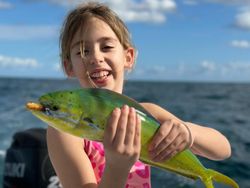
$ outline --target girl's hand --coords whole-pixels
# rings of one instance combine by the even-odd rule
[[[120,109],[118,108],[114,109],[107,123],[107,126],[104,133],[104,141],[103,141],[105,149],[106,166],[112,167],[112,169],[124,170],[124,169],[129,171],[133,165],[139,158],[141,146],[141,137],[140,139],[141,131],[141,122],[139,117],[136,113],[134,108],[129,107],[125,105]]]
[[[178,153],[186,149],[191,147],[193,143],[193,138],[190,129],[185,124],[173,119],[168,121],[163,122],[153,138],[149,146],[149,153],[153,161],[161,162],[169,159],[176,155]]]

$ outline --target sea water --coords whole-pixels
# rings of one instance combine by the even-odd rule
[[[158,104],[183,120],[214,128],[223,133],[230,141],[232,148],[232,157],[223,161],[212,161],[200,157],[200,159],[206,167],[211,168],[229,176],[238,182],[241,188],[246,188],[250,187],[250,90],[250,84],[244,83],[213,83],[169,82],[128,81],[125,84],[124,94],[142,102],[150,102]],[[36,127],[46,128],[46,124],[36,118],[24,108],[27,101],[36,101],[39,96],[47,92],[58,90],[80,88],[79,84],[74,80],[27,79],[15,78],[0,78],[0,179],[0,187],[2,187],[2,180],[4,165],[4,159],[6,151],[10,146],[12,140],[12,136],[17,132]],[[195,182],[187,178],[165,171],[154,168],[152,168],[152,188],[198,188],[203,187],[200,181]],[[216,183],[216,187],[221,188],[225,186]]]

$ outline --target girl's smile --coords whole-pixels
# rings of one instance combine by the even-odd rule
[[[111,71],[110,70],[102,69],[97,69],[95,70],[89,75],[92,80],[95,84],[95,85],[99,87],[103,87],[103,86],[107,85],[111,75]]]

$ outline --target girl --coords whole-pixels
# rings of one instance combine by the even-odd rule
[[[145,187],[150,187],[150,171],[148,166],[138,161],[140,150],[140,137],[141,123],[134,109],[125,105],[121,109],[117,108],[111,114],[105,131],[103,144],[79,138],[60,132],[49,126],[47,134],[48,147],[50,158],[63,187],[76,188],[80,187],[89,188],[94,188],[98,187],[109,188],[134,187],[138,188]],[[131,41],[129,33],[126,27],[116,14],[105,5],[96,3],[88,3],[77,8],[71,12],[66,19],[61,34],[61,55],[63,67],[66,73],[70,77],[76,77],[83,88],[94,87],[107,89],[122,93],[124,78],[124,72],[133,68],[136,53]],[[231,152],[230,145],[226,138],[216,130],[191,123],[182,121],[170,113],[155,104],[147,103],[141,103],[143,107],[157,119],[162,124],[152,140],[148,149],[152,160],[159,161],[167,160],[172,157],[177,153],[187,148],[191,150],[196,154],[215,160],[220,160],[229,157]]]

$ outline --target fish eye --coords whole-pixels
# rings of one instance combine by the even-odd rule
[[[51,110],[56,111],[60,109],[56,106],[52,106]]]
[[[55,105],[47,105],[45,108],[48,110],[55,111],[59,110],[59,107]]]
[[[88,117],[84,117],[83,120],[89,123],[94,123],[92,119]]]

